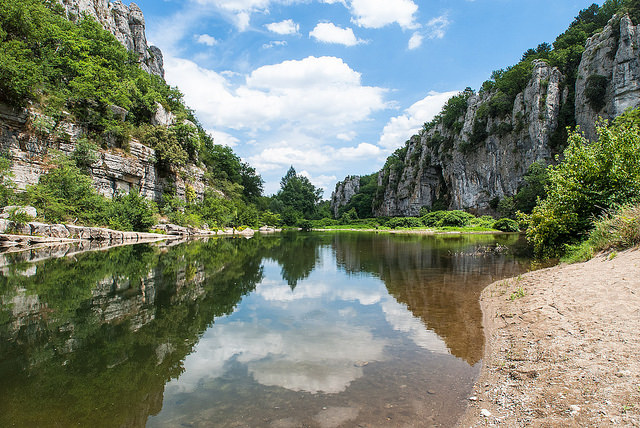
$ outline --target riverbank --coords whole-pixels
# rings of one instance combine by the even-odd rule
[[[459,427],[501,426],[506,427],[535,426],[570,427],[585,426],[640,426],[640,292],[640,249],[599,256],[586,263],[559,266],[530,273],[508,280],[493,283],[484,290],[481,296],[485,333],[485,349],[482,371],[471,395],[467,411],[459,423]]]

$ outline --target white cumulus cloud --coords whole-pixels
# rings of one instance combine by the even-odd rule
[[[217,40],[214,37],[207,34],[202,34],[200,35],[196,35],[196,41],[201,44],[207,45],[208,46],[213,46],[217,44]]]
[[[412,50],[417,48],[421,46],[423,41],[423,36],[419,33],[417,32],[413,34],[408,43],[408,49]]]
[[[363,43],[365,42],[357,38],[351,28],[342,28],[330,22],[322,22],[317,24],[315,28],[308,35],[321,42],[328,43],[341,44],[347,46],[352,46]]]
[[[418,6],[411,0],[352,0],[350,4],[350,9],[353,16],[352,22],[360,26],[368,28],[380,28],[395,23],[406,29],[414,29],[418,27],[415,21],[415,15],[418,10]]]
[[[290,35],[297,34],[299,30],[299,25],[292,20],[288,19],[283,21],[271,23],[266,25],[267,29],[272,32],[281,35]]]
[[[440,93],[431,91],[426,97],[410,106],[402,115],[391,118],[384,128],[378,144],[383,147],[389,149],[394,149],[403,145],[405,141],[418,132],[422,127],[424,123],[429,121],[435,117],[441,110],[444,105],[452,96],[456,95],[460,91],[453,91]]]
[[[197,111],[201,119],[209,128],[222,127],[239,130],[264,130],[284,124],[302,124],[306,127],[331,132],[333,136],[343,131],[345,126],[367,119],[372,112],[386,108],[383,88],[361,85],[361,75],[349,67],[342,59],[334,57],[308,57],[301,60],[292,60],[258,68],[246,76],[245,85],[233,86],[222,74],[200,67],[190,60],[168,57],[166,61],[167,80],[184,91],[186,103]]]

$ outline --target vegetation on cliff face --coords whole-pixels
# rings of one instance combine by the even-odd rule
[[[159,213],[180,224],[223,226],[258,223],[258,210],[256,206],[261,197],[263,182],[253,167],[243,162],[230,148],[217,145],[198,122],[192,111],[184,104],[179,90],[166,84],[162,78],[147,73],[138,66],[135,54],[129,52],[93,18],[86,16],[73,22],[66,19],[64,10],[56,0],[0,0],[0,102],[16,109],[28,107],[37,113],[30,123],[31,130],[44,140],[65,142],[70,137],[57,127],[64,121],[78,124],[85,132],[85,136],[79,140],[73,158],[75,165],[62,160],[29,191],[27,199],[40,207],[49,219],[59,221],[76,219],[93,224],[111,224],[121,228],[142,227],[132,225],[121,219],[116,221],[102,208],[105,203],[116,206],[127,198],[123,195],[108,203],[85,187],[79,196],[53,194],[49,182],[60,175],[77,174],[76,165],[87,174],[99,148],[128,150],[131,137],[156,150],[156,166],[162,172],[179,173],[189,163],[205,168],[207,190],[204,201],[196,201],[193,190],[187,189],[186,201],[179,199],[169,190],[158,204]],[[170,125],[153,125],[157,109],[163,109],[175,118]],[[89,177],[78,177],[78,185],[90,183]],[[4,204],[11,198],[10,192],[2,196]]]

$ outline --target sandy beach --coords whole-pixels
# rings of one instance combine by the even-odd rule
[[[529,273],[513,279],[492,283],[481,294],[485,333],[485,350],[482,371],[469,398],[469,406],[458,427],[500,426],[505,427],[571,427],[640,426],[640,249],[602,255],[586,263],[559,266]]]

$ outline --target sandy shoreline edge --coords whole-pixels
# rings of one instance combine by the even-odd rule
[[[502,426],[507,427],[536,426],[570,427],[593,426],[640,426],[640,249],[601,255],[585,263],[558,266],[528,273],[518,277],[496,282],[486,287],[480,297],[485,335],[485,348],[482,368],[469,399],[467,410],[458,423],[457,427]]]

